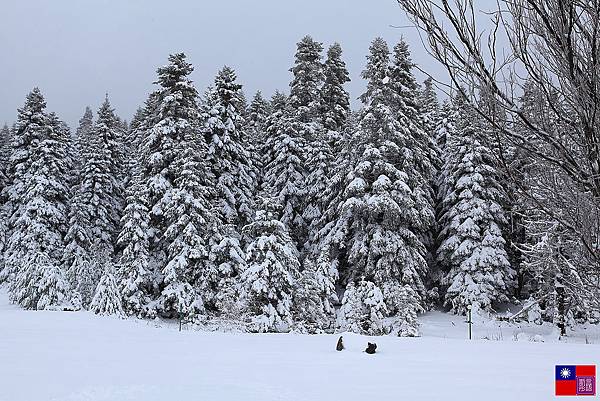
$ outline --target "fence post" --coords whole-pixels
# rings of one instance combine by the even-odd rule
[[[472,309],[471,305],[469,305],[467,306],[468,312],[468,322],[467,320],[468,326],[469,340],[472,340],[472,316],[471,309]]]

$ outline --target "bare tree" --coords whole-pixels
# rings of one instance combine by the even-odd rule
[[[530,159],[529,179],[524,180],[524,173],[505,160],[506,174],[527,200],[528,207],[535,211],[536,227],[541,228],[540,220],[559,226],[560,244],[566,237],[571,245],[567,258],[576,268],[577,285],[585,285],[597,295],[600,281],[600,79],[600,0],[498,0],[494,3],[469,0],[398,0],[400,7],[405,10],[422,35],[422,39],[431,55],[447,69],[454,88],[470,100],[480,115],[502,135],[500,143],[517,148]],[[526,82],[536,87],[544,100],[544,118],[525,112],[519,100]],[[490,92],[504,112],[491,115],[474,99],[474,90],[483,88]],[[474,3],[493,5],[493,10],[478,10]]]

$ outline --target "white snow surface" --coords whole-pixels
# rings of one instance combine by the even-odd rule
[[[178,331],[175,323],[128,320],[96,316],[87,312],[25,311],[9,304],[5,291],[0,289],[0,401],[45,400],[67,401],[186,400],[236,401],[387,400],[525,400],[529,401],[554,399],[554,364],[591,364],[600,362],[600,331],[597,326],[582,327],[564,343],[555,341],[556,332],[549,326],[521,327],[491,321],[475,323],[475,340],[467,341],[464,318],[433,312],[421,317],[422,338],[368,337],[343,332],[346,350],[338,353],[335,348],[338,335],[255,334],[211,332],[191,330]],[[364,353],[367,341],[375,341],[378,346],[375,356]]]

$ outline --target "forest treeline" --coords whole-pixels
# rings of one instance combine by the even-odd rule
[[[184,54],[173,54],[157,72],[156,88],[128,124],[116,114],[107,97],[95,115],[88,107],[74,133],[47,106],[38,88],[28,94],[13,126],[0,131],[1,249],[0,281],[6,283],[11,301],[29,309],[87,309],[96,313],[147,318],[221,318],[244,321],[251,332],[299,331],[313,333],[338,329],[368,334],[418,335],[417,315],[438,306],[463,315],[469,306],[486,313],[502,309],[504,304],[520,302],[528,309],[521,317],[537,323],[550,320],[563,329],[577,322],[598,322],[598,272],[591,276],[589,266],[577,263],[577,241],[567,242],[559,220],[552,221],[519,187],[539,186],[538,196],[552,199],[553,193],[544,190],[549,169],[532,161],[528,153],[508,143],[489,118],[502,112],[492,92],[482,85],[457,91],[440,103],[431,77],[420,85],[415,78],[409,48],[402,40],[391,49],[381,37],[372,41],[362,75],[367,84],[360,109],[352,112],[345,84],[350,81],[339,43],[324,50],[323,45],[306,35],[297,45],[289,93],[277,92],[268,100],[258,91],[248,103],[232,67],[222,67],[211,86],[200,95],[190,79],[193,68]],[[530,82],[519,98],[520,111],[551,127],[547,109],[564,106],[552,103]],[[503,128],[527,137],[530,127],[516,122]],[[557,137],[565,127],[554,124]],[[484,109],[488,118],[475,111]]]

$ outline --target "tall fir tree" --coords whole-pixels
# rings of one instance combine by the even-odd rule
[[[350,109],[349,94],[344,88],[344,84],[351,81],[345,63],[342,59],[342,49],[339,43],[335,43],[327,50],[327,58],[324,64],[324,83],[321,92],[321,111],[324,127],[329,130],[338,132],[342,130],[347,120]]]
[[[217,220],[211,205],[213,197],[213,181],[205,160],[206,144],[194,125],[182,119],[178,122],[183,137],[178,144],[178,151],[174,161],[176,176],[173,187],[165,198],[161,208],[168,223],[164,236],[168,243],[168,261],[162,272],[164,276],[164,286],[159,303],[163,315],[178,313],[188,316],[204,311],[204,301],[196,289],[205,287],[205,277],[212,264],[209,257],[210,251],[210,239],[217,227]],[[190,107],[190,119],[195,111]]]
[[[104,254],[100,253],[99,257],[92,262],[95,264],[94,270],[99,270],[101,273],[101,278],[98,283],[91,301],[89,309],[95,314],[106,315],[115,315],[119,317],[124,316],[121,294],[118,287],[114,265],[109,254]]]
[[[502,235],[502,226],[507,222],[502,205],[502,189],[498,181],[498,173],[494,167],[492,151],[483,140],[478,117],[473,109],[463,101],[456,129],[456,135],[447,137],[446,153],[447,157],[442,173],[446,180],[447,189],[443,203],[444,213],[441,219],[441,238],[437,256],[438,261],[447,269],[443,282],[446,286],[445,304],[455,313],[465,314],[469,306],[491,311],[493,302],[507,301],[514,276],[514,272],[509,263],[505,249],[505,241]]]
[[[317,120],[321,106],[321,100],[320,89],[324,80],[323,71],[323,66],[321,62],[321,54],[323,47],[321,43],[317,42],[310,36],[305,36],[297,44],[297,48],[294,65],[290,70],[293,75],[293,79],[290,84],[290,89],[289,104],[294,112],[297,121],[302,126],[300,134],[307,140],[311,140],[316,131],[309,125]]]
[[[121,182],[121,159],[120,127],[119,122],[107,97],[98,111],[97,119],[90,135],[90,140],[86,151],[84,151],[85,161],[83,168],[80,190],[85,203],[82,207],[90,225],[89,230],[91,241],[107,251],[109,255],[114,256],[114,245],[119,228],[121,215],[123,207],[123,190]]]
[[[141,185],[149,216],[148,228],[149,266],[155,291],[151,298],[158,298],[164,286],[162,271],[168,262],[168,250],[169,244],[163,235],[169,224],[163,206],[169,199],[171,191],[174,187],[174,181],[177,176],[174,161],[183,136],[179,125],[183,125],[187,129],[197,124],[197,93],[189,77],[194,68],[187,62],[184,53],[169,55],[169,64],[157,70],[159,88],[148,97],[144,109],[145,117],[142,124],[140,163],[142,169],[141,176]]]
[[[270,150],[267,155],[268,159],[264,169],[262,191],[274,198],[281,207],[279,220],[288,228],[295,243],[302,243],[305,236],[306,224],[303,218],[303,206],[305,202],[305,182],[306,172],[304,163],[306,142],[303,137],[298,134],[293,112],[287,102],[281,110],[275,109],[267,129],[267,145]]]
[[[86,106],[83,116],[79,121],[79,125],[75,133],[75,161],[75,168],[79,176],[81,174],[81,170],[84,160],[84,155],[86,147],[89,145],[94,122],[93,121],[93,114],[92,109],[88,106]]]
[[[111,262],[115,255],[114,246],[119,229],[121,213],[123,206],[123,192],[119,159],[120,155],[119,128],[117,119],[107,97],[99,109],[96,123],[89,127],[91,119],[87,112],[82,121],[77,139],[82,153],[81,157],[82,164],[69,215],[69,228],[65,237],[66,247],[62,257],[63,265],[72,288],[83,306],[89,306],[97,286],[102,276],[102,272],[94,261],[101,255],[107,256],[112,260],[101,263]]]
[[[341,46],[336,43],[329,48],[324,68],[325,81],[321,90],[321,110],[323,129],[319,130],[320,136],[311,144],[312,152],[308,159],[309,173],[306,179],[307,197],[307,202],[304,208],[303,218],[308,226],[308,237],[304,247],[306,253],[305,257],[317,258],[316,248],[318,244],[318,234],[321,228],[328,223],[327,219],[324,215],[330,206],[331,196],[324,196],[332,193],[331,180],[334,175],[334,168],[340,165],[336,162],[343,163],[340,157],[339,147],[349,112],[349,96],[344,87],[345,83],[350,81],[345,64],[341,58],[342,52]]]
[[[142,186],[141,167],[136,166],[127,191],[126,205],[122,219],[122,228],[118,238],[118,245],[122,250],[120,258],[117,278],[122,301],[123,313],[140,317],[155,317],[155,310],[150,307],[151,295],[156,292],[153,286],[153,282],[149,265],[149,211],[147,205],[146,193]]]
[[[242,297],[244,301],[246,312],[252,320],[251,330],[259,332],[276,332],[287,331],[292,327],[293,301],[293,294],[296,283],[299,277],[300,263],[298,257],[298,252],[289,234],[286,225],[277,219],[278,211],[278,205],[271,199],[266,197],[262,199],[261,205],[256,214],[254,221],[245,228],[252,239],[246,250],[246,259],[247,267],[242,276]]]
[[[265,158],[263,152],[266,139],[266,132],[267,120],[271,112],[271,105],[269,101],[264,98],[261,91],[257,91],[254,96],[249,106],[246,121],[246,135],[248,139],[248,151],[251,158],[253,168],[252,172],[254,177],[253,188],[254,194],[261,187],[262,183]]]
[[[264,131],[266,122],[271,110],[270,102],[264,98],[262,93],[260,90],[255,93],[249,106],[246,124],[248,131],[249,131],[248,136],[251,140],[258,142],[264,140]]]
[[[251,154],[247,148],[248,143],[246,133],[244,132],[245,124],[240,108],[241,92],[242,85],[237,82],[235,71],[227,66],[220,71],[215,79],[214,92],[207,101],[208,111],[203,117],[205,121],[206,139],[208,146],[208,157],[213,173],[216,178],[217,194],[220,212],[226,222],[235,225],[239,230],[251,221],[253,214],[252,195],[254,188],[254,175]]]
[[[4,250],[7,237],[8,223],[6,214],[4,215],[3,205],[6,201],[5,197],[5,189],[11,182],[9,169],[12,150],[11,146],[12,140],[12,133],[7,124],[6,123],[0,131],[0,256]],[[0,282],[2,282],[2,273],[4,262],[2,257],[0,257]]]
[[[418,143],[423,135],[417,123],[411,120],[410,113],[402,114],[403,109],[400,105],[416,101],[398,91],[400,83],[391,79],[390,56],[389,48],[383,39],[377,38],[371,44],[367,66],[362,75],[367,81],[367,91],[360,97],[365,105],[360,115],[357,130],[350,141],[354,149],[353,163],[343,195],[343,208],[334,228],[329,234],[329,243],[322,248],[332,257],[338,258],[342,283],[356,283],[362,276],[381,290],[386,307],[387,314],[400,316],[391,329],[401,334],[399,327],[406,327],[406,318],[424,310],[427,294],[423,281],[427,272],[426,251],[421,235],[431,226],[434,217],[430,199],[426,196],[427,182],[424,177],[428,165],[425,155],[418,151],[422,144]],[[409,287],[411,293],[402,290]],[[332,253],[331,247],[338,249]],[[405,78],[411,74],[402,74]],[[376,327],[378,322],[372,321]]]
[[[55,115],[45,113],[45,99],[36,87],[28,96],[24,107],[20,109],[14,147],[17,152],[11,159],[11,168],[15,173],[15,179],[8,191],[13,209],[10,222],[12,231],[7,244],[5,255],[10,300],[28,309],[45,309],[57,307],[69,302],[69,288],[60,263],[63,246],[63,238],[66,231],[69,192],[68,177],[72,166],[69,159],[70,136],[64,125]]]
[[[157,70],[159,89],[150,95],[145,107],[146,118],[141,125],[144,129],[141,157],[141,182],[143,202],[149,211],[148,225],[149,275],[153,282],[147,286],[155,290],[156,302],[151,303],[156,310],[145,312],[149,314],[157,313],[167,317],[183,316],[190,317],[204,310],[202,300],[195,288],[209,260],[207,242],[215,223],[210,205],[210,189],[214,186],[212,176],[206,164],[206,144],[201,134],[197,97],[197,92],[189,78],[193,68],[183,53],[169,55],[169,64]]]
[[[12,134],[7,124],[3,124],[5,125],[0,130],[0,191],[5,187],[8,182],[8,170],[11,153],[11,148]]]

